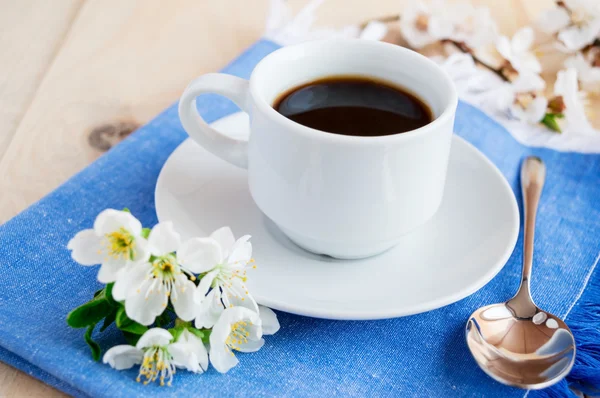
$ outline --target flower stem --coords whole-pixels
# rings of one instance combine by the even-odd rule
[[[472,51],[465,43],[456,41],[451,39],[442,39],[441,42],[444,43],[449,43],[453,45],[458,49],[464,53],[470,54],[475,63],[489,70],[499,76],[503,80],[510,83],[510,79],[502,72],[502,69],[497,69],[481,60],[474,55]],[[395,15],[391,15],[374,18],[369,20],[365,21],[359,25],[360,29],[364,29],[369,23],[375,21],[385,23],[399,21],[401,17],[400,13]]]
[[[449,39],[443,39],[441,43],[449,43],[453,45],[458,49],[464,53],[468,54],[473,58],[474,62],[496,74],[498,76],[503,80],[510,83],[510,79],[502,72],[502,69],[497,69],[481,60],[474,55],[472,51],[465,43],[459,42]]]

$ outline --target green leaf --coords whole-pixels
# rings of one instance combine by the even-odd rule
[[[203,329],[199,331],[203,333],[202,341],[206,344],[209,344],[210,336],[212,332],[212,329]]]
[[[205,334],[204,332],[193,327],[189,327],[188,330],[190,332],[195,335],[199,338],[202,339],[204,339]]]
[[[157,317],[155,322],[157,327],[163,327],[171,323],[171,317],[168,311],[164,311],[161,315]]]
[[[106,299],[109,303],[110,305],[114,307],[118,307],[119,305],[120,304],[116,301],[114,299],[112,295],[112,290],[114,286],[114,283],[110,283],[106,285],[104,294]]]
[[[178,318],[176,318],[175,321],[175,327],[187,327],[192,325],[193,324],[189,321],[183,321],[182,319]]]
[[[122,331],[127,332],[141,336],[142,335],[148,330],[148,327],[140,324],[136,322],[132,322],[131,324],[128,324],[119,328]]]
[[[102,332],[112,324],[115,320],[118,309],[114,308],[113,309],[110,314],[105,317],[104,322],[100,330],[100,332]]]
[[[173,340],[176,341],[178,341],[177,340],[185,328],[179,326],[177,327],[176,327],[168,329],[168,330],[171,334],[173,336]]]
[[[142,237],[147,238],[148,238],[149,234],[150,234],[151,230],[150,228],[143,228],[141,233]]]
[[[92,353],[92,356],[95,361],[99,361],[99,360],[101,356],[101,349],[98,343],[93,340],[92,337],[92,333],[96,325],[97,324],[93,324],[88,327],[86,332],[84,336],[84,338],[86,342],[90,348]]]
[[[143,335],[149,328],[136,322],[130,319],[126,314],[125,307],[121,306],[117,311],[115,320],[118,328],[122,331],[137,335]]]
[[[560,133],[562,132],[559,123],[558,125],[557,119],[561,119],[565,117],[562,113],[556,114],[546,113],[542,120],[540,122],[551,130]]]
[[[126,207],[121,211],[131,213],[130,209]]]
[[[121,305],[117,311],[116,318],[116,324],[119,329],[120,327],[125,325],[131,321],[130,318],[128,318],[126,314],[125,307]]]
[[[95,292],[93,297],[95,298],[102,293],[103,293],[104,289],[103,287],[102,289],[100,289]]]
[[[131,333],[124,331],[122,331],[122,333],[124,337],[128,344],[135,346],[140,338],[141,338],[141,335],[139,335]]]
[[[67,316],[67,321],[68,325],[74,328],[79,328],[88,327],[96,324],[110,314],[112,307],[102,293],[90,301],[72,310]]]

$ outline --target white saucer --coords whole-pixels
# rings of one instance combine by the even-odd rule
[[[444,199],[438,212],[431,221],[405,237],[398,246],[378,256],[360,260],[339,260],[306,252],[293,244],[256,207],[247,188],[246,172],[213,156],[189,139],[182,143],[167,160],[158,178],[155,195],[156,211],[160,221],[171,220],[184,239],[193,236],[205,236],[221,226],[229,225],[236,236],[251,234],[257,269],[249,272],[248,287],[258,302],[272,308],[296,314],[330,319],[361,320],[399,317],[432,310],[457,301],[473,293],[492,279],[506,263],[515,245],[519,229],[519,214],[513,191],[497,168],[476,149],[458,136],[454,135]],[[238,112],[215,122],[214,127],[233,136],[247,136],[248,116]]]

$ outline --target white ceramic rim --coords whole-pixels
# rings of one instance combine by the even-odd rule
[[[414,139],[425,134],[436,132],[438,127],[454,117],[458,103],[458,97],[455,85],[449,75],[438,65],[428,58],[414,51],[389,43],[359,39],[337,38],[339,39],[316,40],[281,48],[268,55],[260,61],[253,71],[250,78],[250,96],[254,99],[254,103],[258,110],[286,128],[314,139],[358,145],[373,144],[386,144]],[[421,63],[438,72],[450,94],[450,99],[439,116],[430,123],[417,129],[397,134],[382,136],[354,136],[335,134],[304,126],[287,118],[276,111],[273,107],[263,96],[258,82],[262,73],[268,63],[285,56],[289,53],[327,46],[343,46],[371,46],[379,48],[379,51],[395,52],[400,56],[407,57],[416,64]],[[421,98],[421,93],[415,92],[414,94]],[[386,81],[382,77],[376,80]]]

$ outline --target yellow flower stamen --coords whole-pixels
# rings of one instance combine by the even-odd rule
[[[105,235],[106,240],[105,245],[109,256],[117,259],[134,260],[136,252],[135,247],[136,245],[134,236],[124,228],[120,228],[119,230],[109,233]]]
[[[248,321],[241,320],[231,325],[231,331],[225,342],[228,347],[233,350],[238,350],[241,345],[247,343],[250,333],[248,329],[252,324],[252,322]]]

